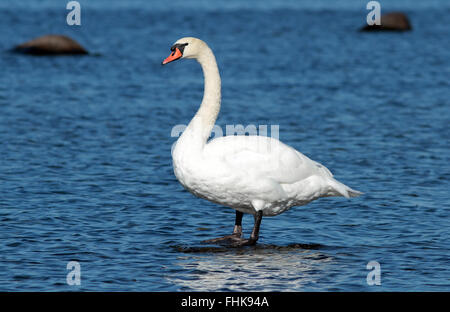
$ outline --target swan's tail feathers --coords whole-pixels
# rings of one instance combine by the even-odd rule
[[[363,194],[362,192],[353,189],[334,179],[335,178],[330,178],[328,182],[332,189],[334,193],[338,196],[342,196],[346,197],[346,198],[357,197]]]

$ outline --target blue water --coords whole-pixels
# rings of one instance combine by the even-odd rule
[[[411,19],[414,31],[406,33],[358,33],[366,18],[365,1],[285,1],[224,1],[217,3],[202,1],[82,1],[82,26],[66,26],[66,1],[6,1],[0,3],[0,218],[0,291],[177,291],[181,290],[330,291],[450,291],[450,196],[449,191],[450,165],[450,54],[449,1],[381,1],[382,10],[404,10]],[[357,199],[325,198],[262,221],[260,239],[256,247],[234,248],[201,245],[200,241],[230,233],[234,223],[234,210],[199,199],[184,190],[173,176],[170,149],[176,138],[171,136],[172,127],[189,123],[200,102],[203,88],[201,68],[191,60],[160,66],[173,42],[187,34],[207,41],[216,54],[222,77],[223,99],[218,125],[279,125],[280,139],[331,169],[337,179],[366,194]],[[86,57],[33,57],[8,53],[12,46],[49,32],[70,35],[94,54]],[[369,286],[366,281],[368,261],[381,263],[381,286]],[[81,286],[71,286],[66,283],[68,261],[80,262]],[[245,216],[244,233],[248,237],[254,218]]]

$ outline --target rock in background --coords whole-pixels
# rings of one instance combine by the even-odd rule
[[[88,51],[82,47],[79,43],[68,37],[63,35],[45,35],[19,45],[12,50],[15,52],[34,55],[79,55],[88,54]]]
[[[412,29],[411,25],[408,18],[404,13],[398,12],[394,12],[392,13],[388,13],[381,16],[381,25],[367,25],[360,30],[362,31],[408,31]]]

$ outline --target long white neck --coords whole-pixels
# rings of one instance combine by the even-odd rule
[[[196,58],[202,68],[204,76],[204,95],[200,107],[183,134],[184,140],[188,140],[192,148],[198,148],[202,149],[206,143],[211,133],[220,110],[221,98],[221,81],[219,72],[215,57],[213,53],[209,47],[205,45],[198,57]]]

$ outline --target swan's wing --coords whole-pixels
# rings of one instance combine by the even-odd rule
[[[221,162],[231,170],[259,178],[269,178],[281,184],[288,183],[294,183],[315,174],[331,176],[331,174],[325,167],[309,158],[292,148],[273,138],[260,136],[227,136],[212,140],[206,146],[204,151],[208,157],[220,158]]]

